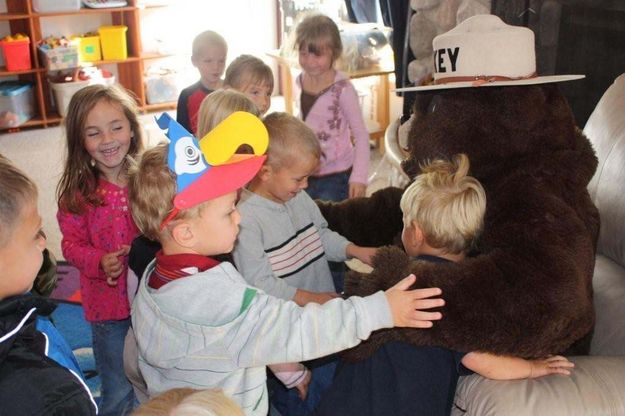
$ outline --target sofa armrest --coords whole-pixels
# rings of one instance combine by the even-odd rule
[[[601,357],[581,356],[569,358],[575,363],[575,368],[571,376],[563,376],[555,375],[529,380],[501,381],[490,380],[477,375],[461,377],[456,392],[455,403],[452,412],[453,416],[481,415],[479,416],[507,415],[531,416],[538,415],[565,416],[585,415],[625,415],[625,357]]]
[[[593,281],[594,297],[594,303],[596,314],[596,320],[590,352],[591,355],[625,356],[625,268],[606,256],[598,255],[596,259]]]

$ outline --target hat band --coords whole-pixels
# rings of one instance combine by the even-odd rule
[[[467,76],[447,77],[436,79],[433,83],[437,85],[450,83],[461,82],[474,81],[474,85],[480,85],[486,83],[500,81],[512,81],[535,78],[537,77],[537,73],[535,72],[528,76],[522,77],[518,77],[514,78],[510,77],[495,75]]]
[[[172,210],[162,222],[160,228],[161,231],[163,231],[169,222],[170,222],[180,213],[180,209],[174,206]]]

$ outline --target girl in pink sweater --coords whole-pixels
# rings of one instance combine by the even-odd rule
[[[142,131],[138,121],[135,101],[119,87],[94,85],[78,91],[71,99],[65,121],[68,154],[63,174],[57,188],[59,209],[57,217],[62,234],[62,251],[65,258],[79,269],[82,300],[86,318],[91,323],[96,366],[102,382],[102,400],[99,407],[99,415],[125,415],[135,406],[134,393],[124,374],[122,358],[124,339],[130,323],[130,311],[126,290],[127,258],[130,243],[138,233],[128,205],[127,188],[127,155],[135,157],[143,147]]]
[[[313,15],[305,18],[297,27],[295,44],[299,52],[299,63],[303,72],[297,77],[295,89],[296,105],[300,106],[300,116],[316,133],[321,145],[322,154],[319,168],[315,175],[309,178],[307,191],[312,198],[340,201],[344,199],[365,196],[367,183],[369,159],[369,134],[363,119],[357,93],[347,75],[334,69],[334,65],[342,52],[342,44],[338,28],[329,17],[322,15]]]

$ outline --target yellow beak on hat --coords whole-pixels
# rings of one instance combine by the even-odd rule
[[[236,151],[241,145],[246,144],[252,147],[255,155],[260,155],[264,154],[268,146],[268,134],[263,124],[255,115],[245,112],[239,111],[233,113],[216,127],[204,136],[199,142],[200,147],[208,163],[214,166],[229,163],[235,154]]]

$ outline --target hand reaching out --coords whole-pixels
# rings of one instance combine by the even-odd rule
[[[574,363],[570,361],[565,357],[557,355],[541,359],[528,360],[530,367],[530,373],[528,378],[536,378],[552,374],[571,375],[571,369],[574,368]]]
[[[411,274],[386,291],[385,293],[392,312],[394,326],[399,327],[428,328],[434,326],[432,321],[441,319],[443,315],[439,312],[426,312],[422,309],[429,309],[439,307],[444,305],[444,299],[431,297],[441,295],[442,291],[438,288],[428,288],[424,289],[408,290],[411,285],[416,281],[416,276]]]
[[[117,280],[123,271],[124,265],[122,261],[118,258],[128,255],[130,249],[130,245],[122,245],[120,249],[116,251],[109,253],[105,254],[100,260],[100,264],[104,272],[107,277],[107,284],[110,286],[117,286]]]
[[[360,246],[350,243],[346,248],[347,257],[356,258],[362,262],[368,265],[372,266],[372,258],[376,253],[378,249],[375,247],[364,247]]]

